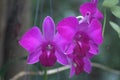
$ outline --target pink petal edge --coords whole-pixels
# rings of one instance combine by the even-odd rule
[[[32,53],[41,43],[42,39],[42,35],[40,29],[37,27],[35,26],[33,27],[26,32],[19,41],[19,44],[29,52]]]
[[[91,38],[92,40],[93,38],[93,41],[97,44],[102,44],[103,40],[102,33],[102,26],[100,22],[98,21],[100,20],[95,19],[94,18],[89,26],[89,34]]]
[[[92,69],[92,65],[89,59],[85,57],[84,60],[84,71],[88,73],[90,73]]]

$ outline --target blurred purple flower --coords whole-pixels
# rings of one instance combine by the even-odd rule
[[[99,10],[97,7],[98,0],[91,0],[91,2],[87,2],[81,5],[79,11],[80,9],[80,11],[83,17],[84,16],[89,15],[90,19],[91,22],[91,19],[95,18],[99,19],[103,19],[103,15]]]
[[[90,58],[95,55],[97,55],[98,51],[98,45],[101,44],[103,39],[102,38],[102,26],[100,22],[96,19],[92,19],[92,21],[90,23],[87,21],[88,19],[87,15],[81,20],[79,22],[77,18],[72,16],[73,17],[69,17],[65,18],[58,23],[57,28],[58,31],[61,36],[69,42],[69,46],[68,47],[65,51],[66,51],[66,55],[68,56],[69,62],[72,66],[71,67],[70,77],[71,76],[75,75],[73,74],[76,73],[74,74],[79,74],[80,72],[85,71],[88,73],[90,73],[91,69],[91,66],[89,58]],[[86,66],[87,65],[89,66]]]
[[[55,35],[55,25],[53,19],[51,17],[47,16],[44,20],[42,30],[43,28],[43,36],[39,28],[35,26],[33,27],[24,34],[19,42],[19,44],[29,52],[29,55],[27,60],[28,64],[33,64],[37,62],[40,62],[42,65],[47,67],[48,66],[53,66],[55,63],[57,61],[62,64],[64,65],[69,63],[68,62],[66,56],[63,51],[62,47],[64,47],[65,43],[65,42],[60,36],[58,33]]]

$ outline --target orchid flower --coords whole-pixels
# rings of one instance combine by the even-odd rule
[[[44,19],[42,28],[43,30],[43,34],[37,26],[35,26],[28,30],[22,37],[19,41],[19,44],[28,51],[29,55],[27,59],[28,64],[33,64],[37,62],[40,62],[42,65],[47,67],[48,66],[53,66],[55,63],[57,61],[62,64],[64,65],[69,63],[68,62],[66,56],[63,51],[62,48],[64,46],[65,42],[61,37],[60,39],[60,36],[57,32],[55,35],[55,25],[53,19],[49,16],[48,16]]]
[[[58,31],[61,36],[68,41],[69,41],[70,44],[67,50],[66,51],[66,55],[68,55],[69,62],[71,65],[70,77],[71,76],[73,76],[75,72],[77,74],[83,71],[86,71],[88,74],[91,70],[91,66],[89,58],[91,58],[91,56],[96,55],[98,51],[98,44],[101,44],[102,42],[102,26],[100,22],[96,19],[94,19],[90,22],[92,23],[88,23],[86,17],[85,17],[80,21],[78,21],[78,19],[76,17],[73,16],[65,18],[58,23],[57,28]],[[85,66],[88,65],[90,66]]]
[[[97,7],[98,0],[91,0],[91,2],[87,2],[81,5],[79,11],[80,9],[80,11],[82,15],[83,16],[90,15],[90,20],[93,18],[99,19],[103,19],[103,15],[99,10]]]

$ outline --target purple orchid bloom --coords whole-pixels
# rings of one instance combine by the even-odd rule
[[[70,73],[70,77],[72,77],[75,73],[77,75],[84,71],[88,73],[92,72],[91,71],[91,63],[88,57],[85,56],[84,58],[83,54],[84,52],[82,51],[89,51],[84,49],[86,47],[84,47],[81,49],[79,45],[75,45],[75,46],[72,53],[68,52],[65,52],[69,54],[67,54],[69,62],[71,66]],[[85,54],[84,53],[84,55],[85,55]]]
[[[79,20],[75,17],[72,16],[70,17],[65,18],[58,23],[57,28],[58,31],[61,36],[68,41],[69,41],[70,45],[68,46],[67,50],[64,50],[67,52],[65,52],[68,57],[69,62],[71,65],[70,77],[71,76],[75,75],[73,74],[78,74],[82,72],[83,71],[88,72],[86,73],[90,73],[91,69],[91,66],[89,58],[90,58],[95,55],[97,55],[98,51],[98,45],[101,44],[103,39],[102,38],[102,26],[98,19],[92,19],[90,23],[88,22],[86,18],[87,18],[89,17],[84,17],[81,21],[77,21]],[[87,14],[86,16],[88,16]]]
[[[83,16],[90,15],[90,22],[92,18],[103,19],[103,15],[99,10],[97,7],[98,0],[91,0],[91,2],[87,2],[80,6],[80,9],[79,9],[81,13]]]
[[[19,44],[29,52],[29,55],[27,59],[28,64],[33,64],[37,62],[40,62],[42,65],[47,67],[48,66],[53,66],[55,63],[57,61],[62,64],[64,65],[69,63],[68,62],[66,56],[63,51],[62,46],[63,48],[65,44],[65,40],[62,39],[58,33],[56,35],[55,32],[55,25],[53,19],[51,17],[47,16],[44,20],[42,30],[43,28],[43,36],[39,28],[35,26],[33,27],[25,33],[22,37],[19,42]]]
[[[71,43],[72,42],[74,42],[76,45],[77,43],[84,46],[88,44],[89,44],[89,45],[91,49],[90,48],[91,53],[92,51],[96,53],[98,51],[96,51],[97,46],[98,44],[102,44],[103,41],[102,36],[102,26],[100,22],[98,21],[100,20],[94,19],[90,22],[92,23],[88,23],[87,20],[88,19],[82,20],[80,21],[82,21],[80,24],[77,18],[73,16],[70,17],[66,18],[65,18],[58,23],[57,28],[58,31],[61,36]],[[96,50],[95,49],[94,51],[94,47],[96,49]]]

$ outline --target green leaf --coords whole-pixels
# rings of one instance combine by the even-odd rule
[[[111,21],[109,22],[112,27],[118,34],[118,35],[120,39],[120,29],[119,25],[118,25],[115,23]]]
[[[114,6],[119,3],[119,0],[104,0],[103,5],[105,7],[109,7],[110,8]]]
[[[115,6],[111,8],[111,10],[112,14],[118,18],[120,18],[120,6]]]

